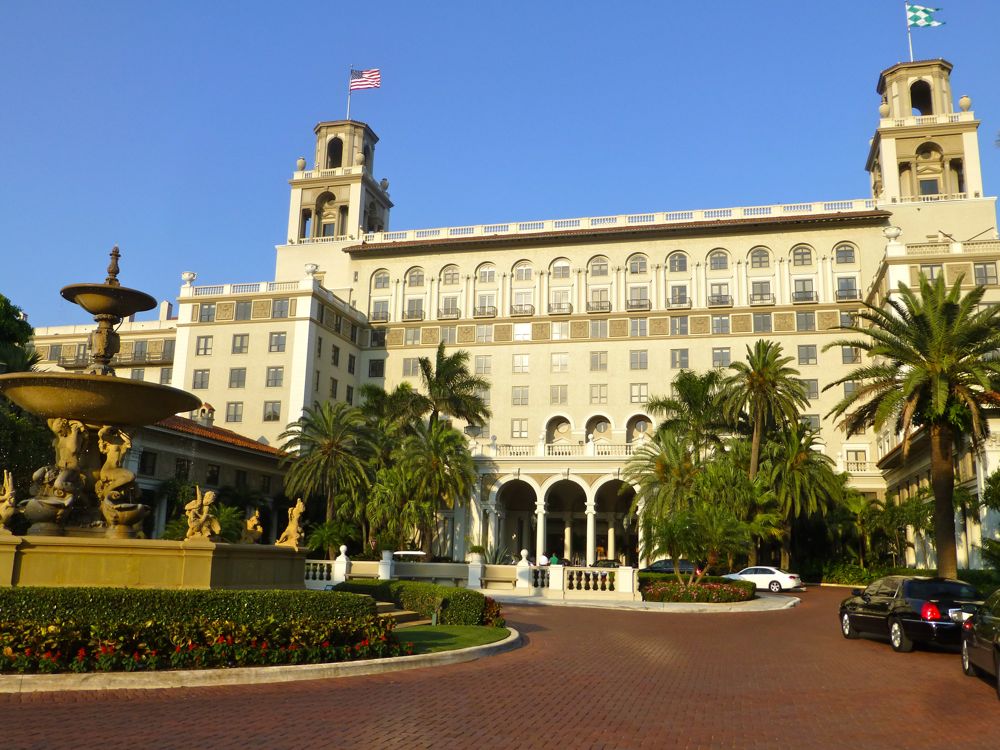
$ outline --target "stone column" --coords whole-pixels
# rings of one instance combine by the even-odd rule
[[[608,558],[613,560],[617,559],[616,552],[616,540],[615,519],[615,515],[612,511],[607,514],[608,531],[607,534],[607,554]]]
[[[546,538],[546,516],[544,498],[540,498],[536,500],[536,526],[535,553],[536,563],[540,562],[542,556],[546,554],[545,546]]]
[[[573,515],[571,511],[564,514],[564,521],[565,525],[564,530],[564,548],[562,557],[565,561],[571,559],[572,553],[572,531]]]
[[[594,500],[589,500],[586,506],[586,564],[589,566],[593,564],[596,559],[596,510]]]

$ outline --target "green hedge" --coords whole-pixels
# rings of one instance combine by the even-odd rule
[[[142,589],[15,587],[0,590],[0,621],[12,622],[27,620],[46,622],[57,619],[90,623],[128,621],[139,622],[153,618],[168,622],[201,618],[228,621],[239,624],[254,623],[274,619],[308,618],[318,620],[330,620],[371,617],[376,614],[375,603],[369,598],[348,593],[311,591],[259,590],[146,590]]]
[[[478,592],[466,589],[420,582],[391,580],[387,581],[369,581],[356,580],[337,584],[336,591],[368,595],[379,601],[392,602],[403,609],[417,612],[428,618],[440,607],[439,625],[486,625],[503,626],[504,622],[499,607],[495,601]]]
[[[240,623],[202,618],[171,620],[152,615],[138,621],[78,621],[54,619],[7,621],[0,620],[0,672],[32,673],[134,671],[235,667],[265,665],[322,663],[393,656],[413,652],[410,648],[401,648],[392,633],[393,621],[375,616],[329,620],[305,618],[269,618],[251,623]]]
[[[865,586],[877,579],[891,575],[926,576],[933,577],[939,575],[935,569],[897,568],[886,566],[876,566],[864,568],[852,563],[834,563],[824,567],[822,573],[809,576],[811,581],[852,585]],[[986,596],[1000,587],[1000,571],[992,570],[958,570],[958,578],[975,586]]]
[[[674,576],[672,580],[658,580],[641,589],[644,601],[667,602],[688,602],[727,603],[751,600],[755,594],[754,582],[725,579],[713,579],[708,581],[704,579],[698,584],[681,584]]]
[[[670,581],[677,582],[677,576],[673,573],[638,573],[638,581],[640,588],[658,581]],[[712,576],[706,575],[701,580],[702,583],[728,583],[733,581],[719,576]],[[682,578],[686,582],[691,574],[682,574]]]

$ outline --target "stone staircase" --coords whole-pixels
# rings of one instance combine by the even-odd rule
[[[396,629],[400,629],[420,625],[431,625],[431,620],[416,612],[398,609],[396,604],[391,602],[376,602],[377,615],[384,618],[390,618],[394,620]]]

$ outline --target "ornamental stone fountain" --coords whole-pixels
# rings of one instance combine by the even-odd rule
[[[55,462],[37,469],[31,478],[30,497],[17,503],[7,472],[0,500],[4,516],[0,526],[0,585],[98,585],[181,588],[234,587],[257,588],[265,587],[302,588],[304,577],[304,551],[274,546],[220,544],[203,537],[177,542],[135,538],[149,507],[138,502],[138,490],[133,472],[123,466],[135,429],[180,412],[195,410],[202,404],[196,396],[173,387],[117,377],[111,363],[121,344],[116,328],[127,316],[156,307],[155,299],[140,291],[123,287],[118,280],[120,251],[114,246],[104,283],[70,285],[60,290],[63,297],[93,314],[97,327],[90,335],[91,364],[83,373],[28,372],[0,375],[0,393],[26,411],[45,419],[54,436]],[[18,512],[31,522],[25,537],[16,537],[4,528]]]

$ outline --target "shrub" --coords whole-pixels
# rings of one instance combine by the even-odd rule
[[[737,581],[726,579],[722,582],[718,579],[706,583],[704,579],[701,583],[688,585],[675,581],[661,580],[650,584],[642,590],[644,601],[667,602],[690,602],[723,603],[746,601],[754,598],[755,588],[752,581]]]
[[[337,591],[367,594],[377,600],[391,602],[404,609],[417,612],[429,618],[439,610],[439,623],[451,625],[479,625],[485,622],[486,597],[480,593],[466,589],[420,582],[391,580],[387,581],[353,581],[338,584]]]
[[[505,619],[502,615],[502,611],[498,602],[490,597],[485,597],[485,604],[483,614],[483,620],[482,624],[486,626],[500,628],[505,627],[506,623]]]
[[[938,575],[936,569],[897,568],[880,566],[864,568],[852,563],[839,562],[824,566],[819,578],[822,582],[861,586],[865,586],[878,579],[889,575],[922,576],[934,577]],[[961,570],[957,573],[959,579],[974,585],[986,596],[1000,587],[1000,571],[990,570]]]
[[[640,589],[644,586],[660,581],[670,581],[677,582],[677,576],[673,573],[638,573],[638,582]],[[706,575],[701,579],[701,583],[729,583],[733,580],[724,578],[720,576],[712,576]],[[691,574],[682,574],[682,578],[687,581]]]
[[[244,624],[276,619],[308,618],[315,620],[332,620],[371,617],[376,613],[374,602],[370,598],[348,593],[310,591],[260,590],[143,590],[139,589],[14,587],[0,590],[0,621],[15,622],[25,620],[44,622],[71,620],[84,623],[128,621],[141,622],[148,618],[155,618],[168,622],[205,618]]]
[[[175,620],[159,617],[137,621],[78,621],[60,619],[0,621],[0,672],[36,673],[110,671],[147,671],[170,668],[179,669],[317,663],[395,656],[403,652],[392,633],[393,621],[373,616],[329,620],[307,618],[271,618],[251,624],[205,618]]]

